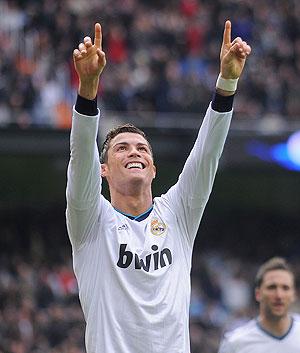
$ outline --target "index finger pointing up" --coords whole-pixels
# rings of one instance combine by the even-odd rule
[[[225,23],[225,26],[223,36],[223,44],[230,44],[231,42],[231,23],[228,19]]]
[[[102,36],[101,25],[98,23],[96,23],[95,26],[95,30],[94,45],[97,47],[95,48],[100,48],[102,51]]]

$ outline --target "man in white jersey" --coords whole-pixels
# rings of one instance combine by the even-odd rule
[[[294,275],[290,267],[283,258],[275,257],[263,264],[260,268],[257,274],[255,284],[255,295],[256,299],[259,304],[259,314],[258,318],[253,320],[231,332],[227,333],[220,347],[219,353],[300,353],[300,323],[299,316],[293,315],[289,313],[290,306],[295,301],[295,280]]]
[[[211,191],[218,163],[228,131],[232,114],[232,105],[237,82],[251,49],[240,37],[231,42],[231,22],[226,20],[220,56],[220,72],[214,97],[208,108],[196,141],[177,183],[163,195],[153,199],[151,185],[156,173],[151,147],[143,132],[132,125],[126,125],[115,129],[108,134],[101,153],[101,168],[96,140],[99,116],[95,98],[97,93],[100,75],[106,63],[105,56],[101,46],[102,38],[100,23],[95,25],[94,44],[89,36],[73,52],[74,63],[79,79],[78,97],[73,112],[71,136],[71,155],[68,171],[66,218],[69,236],[72,244],[74,270],[79,284],[79,295],[86,322],[86,348],[88,353],[190,353],[189,330],[190,275],[193,244],[203,212]],[[110,194],[110,202],[101,195],[101,178],[107,178]]]

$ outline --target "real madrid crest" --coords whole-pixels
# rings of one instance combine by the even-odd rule
[[[165,223],[161,221],[157,218],[153,218],[151,221],[151,232],[153,235],[160,236],[164,234],[166,230],[167,227]]]

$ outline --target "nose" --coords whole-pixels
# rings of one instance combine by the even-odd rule
[[[136,156],[140,156],[140,153],[136,146],[132,146],[129,148],[128,155],[129,157]]]
[[[276,297],[279,298],[283,298],[285,294],[285,293],[284,289],[280,288],[277,288],[276,291]]]

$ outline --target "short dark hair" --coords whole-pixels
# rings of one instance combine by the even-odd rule
[[[144,137],[147,142],[151,152],[151,153],[153,157],[153,153],[152,148],[148,140],[146,135],[143,131],[132,124],[126,123],[128,124],[121,125],[114,128],[107,133],[105,140],[102,145],[100,156],[100,162],[102,163],[106,163],[107,161],[107,154],[111,140],[118,135],[122,133],[130,132],[131,133],[135,133],[140,135]]]
[[[294,274],[290,266],[284,258],[280,257],[273,257],[261,265],[258,270],[255,280],[255,287],[258,288],[260,287],[263,281],[265,274],[270,271],[277,270],[283,270],[289,272],[292,276],[294,279]]]

